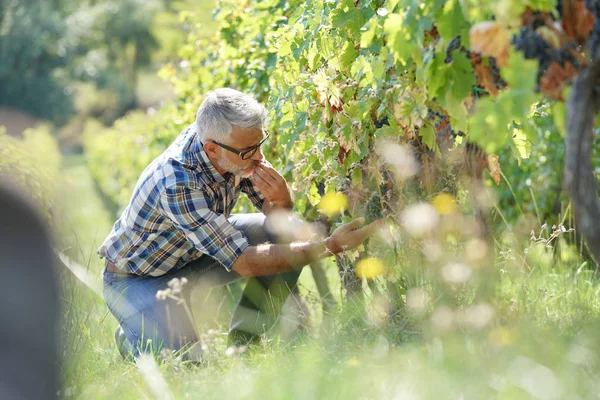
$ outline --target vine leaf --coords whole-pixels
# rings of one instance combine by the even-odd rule
[[[595,21],[593,14],[586,8],[584,0],[564,0],[562,8],[563,12],[562,27],[567,36],[567,38],[576,42],[581,45],[585,44],[586,39],[593,29]]]
[[[521,124],[529,118],[529,114],[532,104],[538,101],[540,96],[534,93],[538,68],[537,62],[533,60],[526,60],[520,52],[510,49],[507,67],[503,68],[501,72],[503,79],[508,83],[508,88],[500,92],[496,98],[488,97],[482,98],[476,103],[475,110],[469,117],[469,139],[480,146],[488,153],[495,153],[507,144],[509,140],[509,128],[511,124],[516,123]]]
[[[566,62],[564,66],[562,66],[556,62],[551,62],[546,72],[540,81],[540,90],[547,96],[552,99],[563,100],[561,96],[563,85],[578,72],[570,62]]]
[[[336,110],[338,111],[342,109],[343,104],[341,92],[337,86],[326,73],[324,69],[320,69],[313,77],[313,81],[316,87],[318,103],[322,105],[329,105],[332,111]]]
[[[487,158],[488,158],[488,169],[496,185],[499,185],[500,183],[501,172],[498,155],[493,154],[489,154]]]
[[[419,133],[421,137],[424,144],[430,149],[434,151],[435,151],[437,147],[436,144],[436,132],[434,128],[430,125],[428,124],[429,125],[425,125],[420,129]]]
[[[388,36],[387,45],[390,49],[395,59],[403,65],[407,65],[407,61],[410,57],[412,51],[411,46],[411,34],[404,29],[404,17],[399,14],[389,14],[384,24],[384,31]]]
[[[510,34],[505,25],[495,21],[484,21],[472,26],[470,30],[469,35],[471,50],[486,56],[495,57],[497,62],[498,66],[504,66],[507,60],[510,41]]]
[[[457,0],[452,0],[446,2],[436,23],[437,29],[443,39],[448,40],[448,41],[460,34],[462,28],[466,23],[460,4]]]

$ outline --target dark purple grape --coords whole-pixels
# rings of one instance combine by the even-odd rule
[[[448,64],[452,62],[452,53],[456,50],[463,49],[461,42],[461,37],[460,35],[455,38],[452,39],[449,43],[446,50],[446,54],[445,63]]]

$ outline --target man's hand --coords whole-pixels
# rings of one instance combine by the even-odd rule
[[[360,217],[337,228],[325,242],[325,247],[333,253],[338,253],[345,250],[350,250],[360,245],[369,237],[375,233],[377,229],[381,228],[384,222],[383,220],[377,220],[365,226],[361,227],[364,223],[365,219]]]
[[[266,200],[272,203],[275,207],[288,208],[293,208],[293,202],[291,196],[291,192],[283,176],[274,169],[260,162],[255,168],[252,176],[252,180],[260,192],[264,195]]]

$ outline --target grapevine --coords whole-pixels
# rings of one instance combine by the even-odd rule
[[[283,0],[275,2],[221,0],[219,4],[221,30],[212,40],[201,40],[199,32],[192,31],[181,55],[187,62],[185,67],[165,69],[162,74],[176,86],[180,99],[176,112],[177,120],[193,121],[194,112],[208,90],[227,85],[254,95],[270,109],[272,140],[265,153],[295,186],[296,210],[308,218],[319,218],[318,203],[331,192],[361,192],[362,207],[355,207],[340,219],[391,215],[416,197],[408,190],[417,184],[420,197],[426,200],[449,188],[446,177],[457,172],[457,168],[435,169],[429,181],[422,179],[414,183],[393,182],[393,160],[377,154],[378,143],[408,146],[421,164],[420,175],[428,168],[424,164],[436,158],[465,157],[467,165],[476,165],[476,174],[487,167],[496,184],[500,183],[500,166],[495,155],[509,147],[514,149],[514,158],[526,157],[538,136],[531,117],[540,115],[543,103],[561,109],[566,89],[596,55],[600,31],[600,5],[594,0],[492,2],[423,2],[421,7],[405,7],[404,2],[343,0],[332,2]],[[112,158],[111,169],[98,167],[94,169],[132,177],[136,171],[120,174],[134,152],[128,151],[121,162]],[[392,254],[386,260],[392,265],[397,256]],[[393,206],[386,198],[400,199]],[[103,157],[93,157],[100,164]],[[160,143],[168,142],[166,134]]]

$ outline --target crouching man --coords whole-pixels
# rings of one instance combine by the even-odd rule
[[[374,224],[362,227],[362,221],[356,220],[338,228],[325,240],[285,243],[270,226],[268,216],[276,209],[290,210],[293,206],[291,191],[285,180],[263,157],[261,146],[268,138],[266,109],[251,97],[232,89],[219,89],[209,93],[198,110],[195,124],[190,125],[171,145],[144,170],[137,183],[130,201],[97,253],[106,260],[103,292],[108,308],[120,323],[116,342],[126,343],[134,356],[147,349],[158,350],[161,346],[176,350],[183,349],[197,341],[192,313],[175,298],[184,299],[188,305],[191,289],[198,284],[222,285],[250,276],[233,314],[230,330],[230,342],[240,345],[253,341],[273,323],[285,299],[295,285],[303,266],[319,259],[359,245],[375,230]],[[230,215],[240,193],[244,192],[261,213]],[[188,283],[175,289],[179,296],[165,296],[165,291],[174,277]]]

